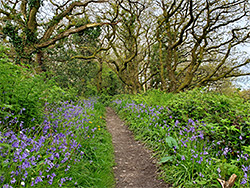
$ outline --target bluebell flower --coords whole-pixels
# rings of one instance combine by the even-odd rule
[[[16,179],[14,178],[10,181],[12,185],[14,183],[16,182]]]

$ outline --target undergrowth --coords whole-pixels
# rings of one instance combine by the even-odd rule
[[[23,129],[20,122],[13,122],[11,116],[5,119],[4,127],[7,127],[0,132],[0,149],[2,167],[0,171],[0,184],[4,187],[98,187],[112,187],[114,183],[113,175],[111,170],[113,165],[113,148],[111,142],[111,137],[105,127],[105,121],[103,118],[104,109],[103,105],[92,100],[86,100],[75,103],[66,101],[59,106],[51,108],[48,103],[46,107],[47,112],[42,123],[29,129],[29,128]],[[12,127],[19,127],[19,130],[13,130]]]
[[[104,114],[105,110],[104,105],[99,102],[95,99],[83,99],[81,100],[77,97],[74,89],[65,90],[59,87],[54,80],[47,80],[46,73],[38,75],[33,73],[30,69],[22,65],[16,65],[11,62],[4,53],[6,49],[4,49],[0,46],[0,148],[0,187],[6,188],[9,187],[64,187],[99,188],[114,187],[114,179],[112,168],[114,164],[113,151],[111,136],[106,129]]]
[[[117,96],[116,100],[113,102],[113,106],[126,121],[128,122],[130,129],[134,131],[136,138],[144,141],[154,150],[155,154],[159,159],[160,168],[163,170],[162,177],[166,182],[170,183],[175,187],[220,187],[217,178],[228,179],[234,172],[237,176],[236,187],[249,187],[250,162],[249,157],[250,152],[249,144],[250,140],[249,137],[250,133],[249,126],[250,119],[249,115],[250,105],[237,96],[231,97],[199,89],[183,93],[175,94],[165,94],[158,91],[153,91],[140,95],[135,96],[129,95]]]

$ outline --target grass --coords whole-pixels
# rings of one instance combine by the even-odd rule
[[[0,183],[2,187],[90,187],[103,188],[114,187],[114,178],[112,170],[114,163],[113,148],[110,135],[106,129],[105,121],[103,117],[105,109],[103,105],[94,100],[84,100],[77,103],[69,102],[65,102],[58,106],[54,107],[47,105],[43,123],[29,128],[22,128],[22,122],[15,121],[14,114],[9,114],[1,123],[3,127],[8,127],[1,130],[0,135],[0,160],[2,165],[0,171]],[[11,127],[20,128],[12,130]]]
[[[159,161],[158,165],[162,171],[162,179],[176,187],[220,187],[217,178],[228,179],[233,172],[237,175],[236,187],[249,187],[250,163],[249,157],[250,151],[250,110],[250,104],[237,96],[230,97],[209,92],[200,89],[178,94],[165,94],[156,90],[143,94],[117,96],[112,105],[129,124],[130,129],[134,131],[136,138],[144,141],[153,149]],[[91,99],[75,102],[62,102],[54,106],[47,104],[42,123],[38,124],[34,121],[28,122],[19,121],[18,116],[26,112],[24,107],[17,115],[2,108],[5,116],[1,119],[0,142],[0,160],[1,164],[0,175],[0,186],[5,187],[78,187],[109,188],[114,187],[115,182],[112,168],[114,164],[114,153],[110,135],[106,128],[104,117],[105,108],[101,101]],[[23,128],[23,123],[30,126]]]
[[[78,187],[87,188],[91,187],[96,188],[109,188],[114,187],[115,182],[112,168],[114,165],[114,154],[113,148],[111,134],[107,131],[104,118],[104,114],[105,110],[103,105],[99,103],[95,103],[94,108],[98,111],[95,115],[96,118],[93,120],[93,124],[97,125],[98,135],[92,138],[91,142],[86,143],[85,147],[88,148],[85,153],[88,153],[86,162],[81,165],[76,165],[74,169],[74,177],[77,177],[78,181]]]
[[[196,90],[185,93],[175,94],[166,94],[154,91],[137,96],[126,95],[117,97],[112,106],[118,111],[122,118],[126,120],[138,139],[142,140],[148,144],[154,151],[159,160],[159,165],[162,170],[162,177],[166,182],[170,183],[175,187],[221,187],[216,178],[227,179],[234,173],[238,176],[236,183],[236,187],[249,187],[250,162],[249,155],[249,137],[250,133],[249,128],[249,113],[250,105],[236,96],[230,97],[210,92],[206,92],[199,90]]]

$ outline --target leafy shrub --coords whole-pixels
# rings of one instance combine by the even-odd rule
[[[32,75],[25,69],[11,63],[7,62],[0,62],[0,80],[1,84],[0,91],[1,119],[4,120],[8,115],[7,113],[18,115],[16,121],[30,122],[30,121],[35,119],[37,122],[41,117],[43,106],[41,100],[41,96],[44,90],[44,83],[41,77]]]
[[[0,62],[7,62],[8,61],[8,57],[7,57],[6,53],[9,49],[0,44]]]
[[[43,112],[45,102],[50,102],[50,103],[62,100],[75,99],[75,91],[66,92],[57,86],[53,80],[47,80],[45,75],[35,75],[26,68],[16,65],[8,61],[2,53],[0,60],[0,117],[0,121],[5,121],[11,114],[11,116],[15,115],[15,119],[13,121],[17,124],[12,124],[12,126],[17,126],[16,129],[19,129],[17,123],[24,122],[23,126],[28,126],[32,121],[32,124],[36,124],[40,123]]]
[[[103,92],[99,97],[98,95],[98,101],[105,105],[106,106],[108,106],[112,100],[112,96],[104,94]]]

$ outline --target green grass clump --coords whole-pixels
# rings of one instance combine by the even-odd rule
[[[95,129],[94,133],[87,134],[87,137],[90,138],[89,141],[85,141],[83,145],[85,155],[84,159],[80,165],[78,164],[73,167],[72,171],[72,177],[76,178],[78,183],[78,187],[87,188],[91,187],[96,188],[109,188],[114,187],[115,182],[112,168],[114,165],[114,154],[111,135],[106,128],[105,113],[104,115],[105,110],[104,106],[100,103],[94,103],[94,113],[89,113],[90,117],[89,130],[93,130]]]

